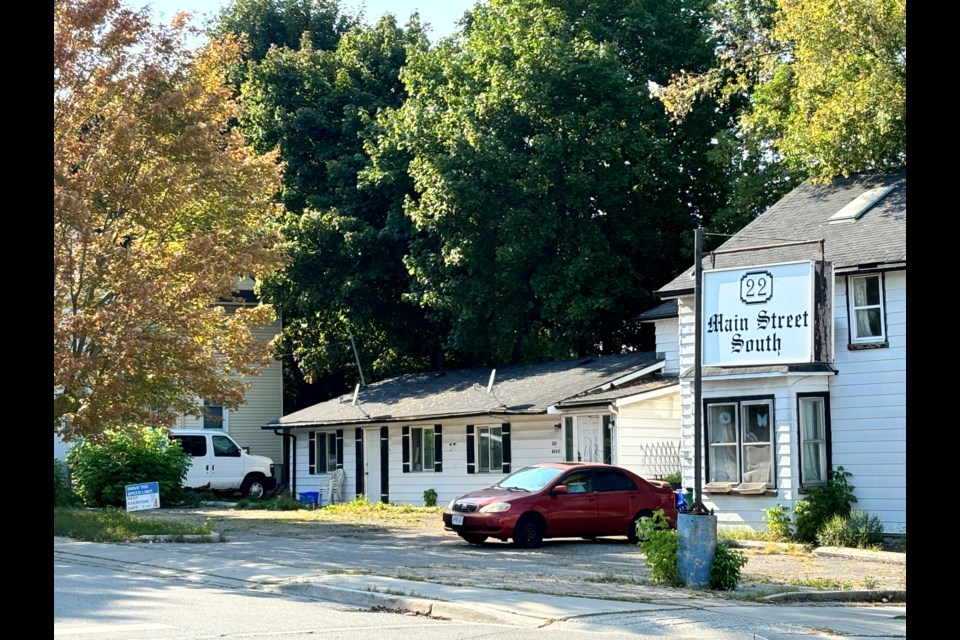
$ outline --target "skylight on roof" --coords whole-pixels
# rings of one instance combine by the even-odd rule
[[[874,188],[866,191],[853,200],[837,212],[829,219],[829,223],[847,222],[857,220],[878,202],[894,189],[896,185],[889,185]]]

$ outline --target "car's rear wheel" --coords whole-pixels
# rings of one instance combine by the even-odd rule
[[[522,516],[518,521],[514,531],[513,539],[514,545],[520,548],[537,548],[541,546],[545,532],[544,524],[541,518],[535,514],[529,513]]]
[[[637,530],[641,518],[646,517],[652,517],[652,512],[648,511],[642,511],[635,515],[630,524],[628,529],[627,536],[629,542],[634,545],[638,544],[641,540]]]
[[[487,535],[464,533],[459,533],[458,535],[467,542],[471,544],[478,545],[483,543],[487,539]]]

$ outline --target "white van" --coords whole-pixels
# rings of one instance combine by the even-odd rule
[[[179,441],[184,451],[193,456],[193,462],[183,483],[184,488],[197,489],[208,489],[214,492],[240,493],[243,497],[259,498],[276,487],[273,462],[270,458],[246,453],[232,438],[222,431],[206,429],[179,429],[171,431],[170,438]]]

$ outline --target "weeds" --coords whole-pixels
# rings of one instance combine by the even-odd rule
[[[142,535],[171,535],[175,536],[194,535],[212,535],[211,524],[209,519],[202,525],[179,521],[162,521],[137,517],[119,509],[109,507],[104,509],[54,508],[54,535],[95,542],[126,542],[135,540]]]

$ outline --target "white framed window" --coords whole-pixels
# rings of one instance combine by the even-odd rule
[[[203,400],[203,414],[201,418],[201,422],[202,428],[209,429],[214,429],[227,430],[227,426],[228,412],[224,406],[219,404],[215,404],[208,400]]]
[[[435,466],[434,451],[434,429],[423,427],[411,427],[410,432],[410,439],[411,455],[410,462],[412,471],[433,471]]]
[[[477,456],[479,473],[503,473],[503,450],[502,427],[498,426],[477,426]]]
[[[774,487],[773,460],[773,425],[774,411],[772,398],[706,401],[706,429],[708,482],[753,483],[764,482],[769,487]]]
[[[827,394],[798,394],[798,422],[800,453],[799,459],[801,487],[823,486],[827,484],[831,466],[829,440],[829,403]]]
[[[859,276],[850,276],[847,280],[847,293],[849,312],[850,341],[852,345],[884,343],[886,339],[886,334],[883,279],[881,274],[870,274]]]

